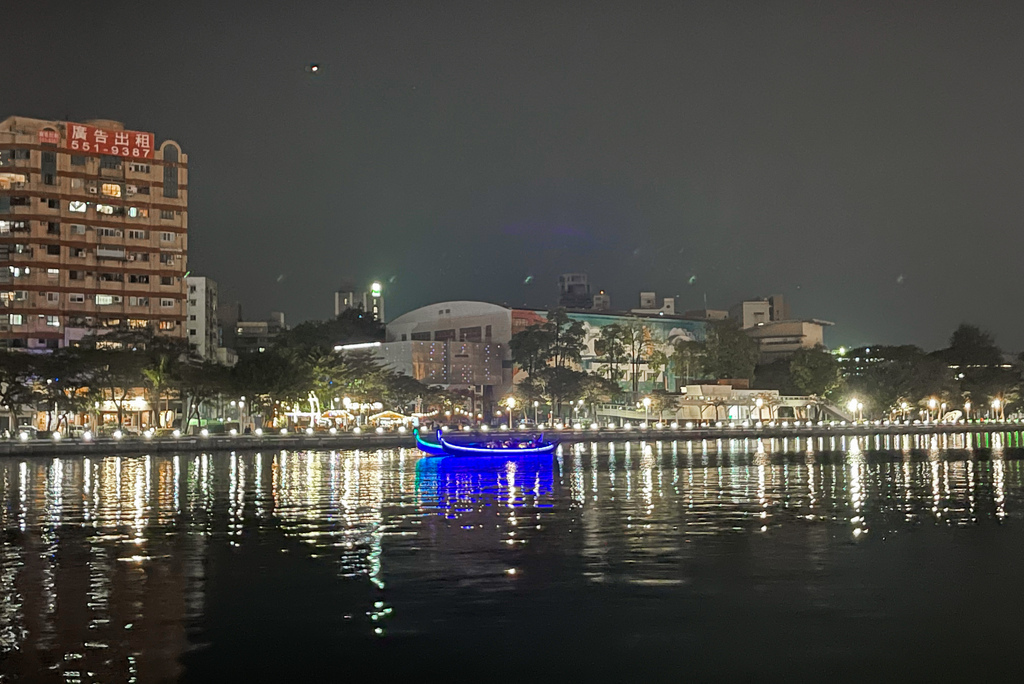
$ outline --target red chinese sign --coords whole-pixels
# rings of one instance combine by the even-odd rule
[[[142,158],[151,159],[153,155],[154,137],[153,133],[132,131],[112,131],[83,124],[66,123],[67,130],[65,143],[67,149],[80,152],[133,158]]]

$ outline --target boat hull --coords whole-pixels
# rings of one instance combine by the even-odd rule
[[[443,456],[448,455],[440,443],[428,441],[422,437],[418,429],[414,430],[417,447],[426,454],[437,456]]]
[[[558,443],[554,442],[543,443],[535,447],[529,447],[521,448],[517,447],[509,448],[456,444],[445,440],[443,436],[439,434],[438,439],[441,447],[446,455],[459,456],[472,456],[476,457],[485,456],[542,455],[551,454],[557,449]]]

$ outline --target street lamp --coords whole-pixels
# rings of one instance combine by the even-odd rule
[[[909,407],[908,403],[904,401],[901,404],[902,418],[905,423],[907,420],[907,412]]]
[[[1002,404],[1001,400],[998,398],[994,398],[991,403],[993,410],[993,418],[995,419],[997,414],[1001,414],[1001,410]]]
[[[763,416],[762,412],[762,408],[764,403],[763,399],[761,397],[757,397],[754,402],[756,407],[758,411],[758,420],[761,421]]]
[[[533,404],[535,416],[535,427],[538,423],[538,413],[539,401],[534,400]]]
[[[847,408],[853,415],[854,420],[856,420],[856,416],[860,403],[855,397],[850,399],[847,405]]]
[[[649,420],[649,412],[651,404],[651,397],[644,397],[642,401],[645,409],[645,427]]]
[[[928,403],[929,411],[929,419],[931,419],[931,411],[935,410],[937,406],[937,401],[934,397],[929,399]]]
[[[508,416],[509,429],[511,430],[513,426],[513,410],[516,404],[516,401],[514,397],[511,396],[506,399],[506,405],[508,408],[509,415]]]
[[[941,420],[946,414],[946,410],[947,404],[943,401],[940,406],[940,410],[938,418]]]
[[[970,400],[966,400],[964,404],[965,414],[965,418],[968,423],[970,420],[970,410],[972,405]]]

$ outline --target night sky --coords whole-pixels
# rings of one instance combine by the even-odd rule
[[[291,323],[333,314],[333,292],[344,281],[385,281],[388,317],[434,301],[469,298],[533,307],[555,304],[558,273],[582,270],[622,308],[635,306],[641,288],[678,298],[677,308],[727,308],[741,298],[783,293],[797,316],[832,320],[828,344],[910,343],[939,348],[961,320],[981,324],[1009,351],[1024,349],[1020,256],[1024,234],[1024,5],[1018,2],[519,3],[393,2],[327,3],[3,2],[4,62],[0,85],[0,118],[12,114],[54,119],[110,118],[179,142],[190,157],[190,269],[221,283],[221,300],[240,300],[247,319],[282,309]]]

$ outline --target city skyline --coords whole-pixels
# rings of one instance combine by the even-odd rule
[[[1013,31],[1024,8],[1007,2],[980,9],[860,3],[855,6],[748,8],[727,5],[636,8],[607,2],[581,14],[558,6],[442,8],[308,5],[303,12],[259,7],[241,16],[229,5],[172,13],[159,6],[123,6],[117,22],[87,7],[44,2],[4,10],[14,27],[3,114],[78,121],[102,116],[180,142],[190,155],[190,269],[220,282],[222,300],[241,302],[251,318],[286,310],[291,321],[331,316],[330,297],[343,278],[383,281],[395,315],[438,300],[471,299],[537,307],[556,303],[558,274],[581,270],[623,303],[643,289],[678,298],[680,308],[723,307],[750,297],[784,293],[796,312],[837,322],[826,340],[833,345],[912,343],[929,349],[944,346],[950,331],[965,320],[992,331],[1005,350],[1024,349],[1024,322],[1003,315],[1019,281],[998,257],[1020,247],[1022,135],[1012,115],[1024,102],[1018,39]],[[109,70],[69,68],[81,60],[78,35],[93,36],[90,63],[119,65],[113,82]]]

